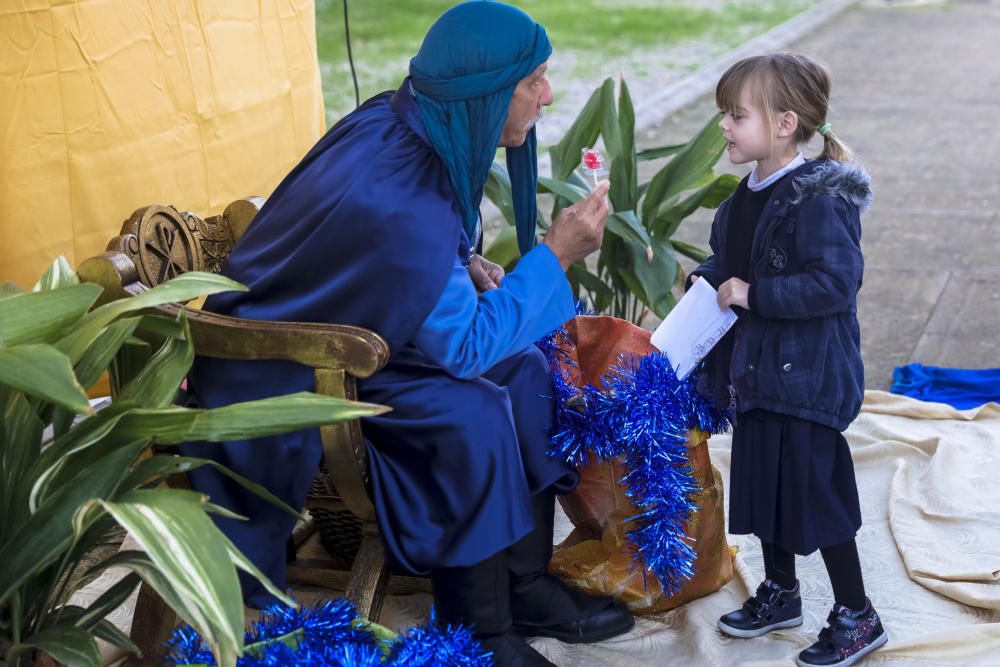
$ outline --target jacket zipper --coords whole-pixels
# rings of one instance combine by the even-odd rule
[[[734,363],[736,356],[736,351],[739,344],[738,330],[742,323],[738,320],[734,326],[733,335],[733,345],[731,353],[729,373],[729,383],[727,387],[730,398],[729,409],[735,416],[737,407],[737,396],[734,379]]]

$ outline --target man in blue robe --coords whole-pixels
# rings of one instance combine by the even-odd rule
[[[549,636],[572,642],[598,641],[627,631],[634,622],[622,604],[573,592],[544,572],[552,552],[554,495],[575,488],[577,472],[546,455],[553,414],[549,368],[532,343],[575,315],[565,268],[599,248],[607,215],[606,183],[555,219],[542,243],[535,246],[536,148],[534,124],[553,97],[545,72],[551,47],[543,28],[518,9],[496,2],[475,0],[450,9],[430,29],[400,89],[374,97],[331,129],[277,188],[228,259],[222,273],[249,286],[250,291],[210,297],[205,309],[246,318],[347,323],[373,329],[385,338],[391,351],[388,366],[359,386],[360,399],[393,407],[393,412],[364,420],[373,496],[388,556],[397,568],[430,575],[439,620],[470,625],[499,665],[550,665],[520,637]],[[226,443],[214,458],[263,485],[294,507],[301,507],[322,453],[318,430],[254,441]],[[250,522],[219,521],[231,539],[279,586],[284,586],[284,545],[294,520],[208,469],[193,472],[192,484],[217,502],[251,518]],[[314,388],[310,369],[286,361],[240,362],[199,357],[191,378],[198,400],[207,407]],[[506,147],[522,258],[509,276],[475,252],[481,245],[480,201],[497,146]],[[245,599],[254,607],[270,602],[267,591],[243,578]]]

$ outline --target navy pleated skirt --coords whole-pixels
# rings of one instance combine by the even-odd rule
[[[754,534],[764,542],[773,543],[796,554],[806,555],[819,548],[836,545],[854,538],[862,522],[853,463],[848,445],[842,433],[830,427],[794,417],[761,410],[753,410],[740,415],[733,434],[729,498],[729,532],[733,534]]]

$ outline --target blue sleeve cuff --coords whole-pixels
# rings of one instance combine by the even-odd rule
[[[540,243],[522,257],[514,271],[526,271],[537,280],[537,285],[546,286],[550,289],[549,303],[554,314],[560,314],[564,317],[560,324],[572,319],[576,314],[576,300],[567,277],[558,259],[552,250],[545,243]]]

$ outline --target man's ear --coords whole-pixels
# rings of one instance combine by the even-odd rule
[[[777,130],[778,137],[783,138],[793,136],[796,132],[798,127],[799,121],[797,114],[793,111],[786,111],[779,115]]]

